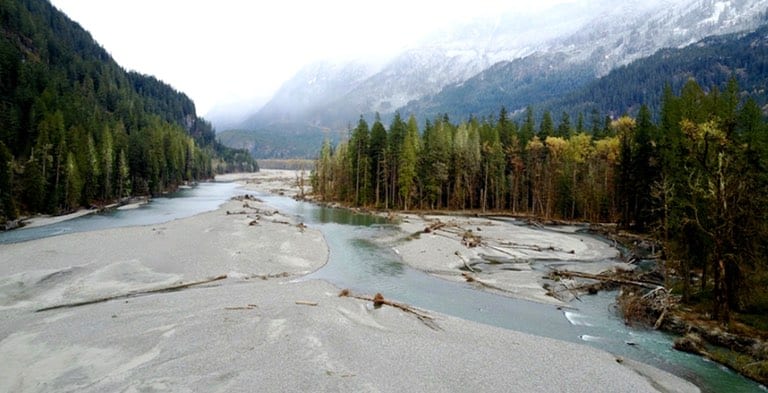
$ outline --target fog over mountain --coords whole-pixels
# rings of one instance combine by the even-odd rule
[[[526,13],[508,13],[448,26],[415,43],[384,63],[361,59],[343,62],[321,61],[308,65],[283,85],[267,104],[253,111],[237,128],[279,132],[310,128],[344,130],[362,114],[369,117],[378,112],[385,119],[396,111],[404,115],[414,114],[423,119],[439,113],[448,113],[452,116],[482,115],[495,112],[504,104],[512,111],[556,95],[568,93],[620,66],[651,55],[662,48],[685,46],[708,36],[753,29],[763,22],[768,5],[764,0],[681,0],[631,0],[620,3],[600,0],[561,4],[546,10]],[[222,127],[218,120],[213,120],[219,131],[230,127]]]
[[[553,39],[572,34],[591,20],[595,14],[607,5],[608,1],[558,5],[548,10],[525,13],[509,13],[487,18],[471,20],[463,24],[448,26],[416,42],[383,64],[366,64],[362,59],[342,64],[324,61],[309,65],[284,84],[268,104],[249,119],[244,128],[252,128],[287,121],[320,124],[330,127],[344,126],[362,113],[391,113],[411,101],[439,91],[446,85],[463,81],[500,61],[518,58],[546,49],[545,43]]]

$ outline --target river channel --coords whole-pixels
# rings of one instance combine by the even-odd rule
[[[613,308],[615,293],[603,292],[595,296],[582,297],[583,301],[572,304],[574,308],[561,310],[552,306],[490,294],[460,283],[446,281],[407,267],[393,250],[379,245],[374,239],[390,235],[397,229],[377,217],[358,214],[342,209],[327,208],[274,195],[257,195],[284,214],[295,216],[302,222],[322,232],[330,250],[329,262],[322,268],[302,279],[323,279],[341,288],[348,288],[360,293],[382,293],[385,297],[426,309],[481,323],[596,347],[622,357],[634,359],[668,371],[696,383],[704,392],[767,392],[766,388],[723,367],[700,357],[672,350],[672,336],[660,332],[626,326]],[[148,204],[133,210],[118,210],[85,216],[55,224],[0,233],[0,244],[32,240],[49,236],[127,226],[156,224],[190,216],[215,209],[232,196],[243,192],[233,183],[203,183],[191,189],[186,189],[164,198],[155,198]]]

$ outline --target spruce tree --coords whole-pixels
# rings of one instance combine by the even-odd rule
[[[368,125],[364,118],[361,116],[356,127],[353,132],[349,142],[349,157],[353,178],[354,176],[354,203],[357,205],[365,205],[369,203],[370,181],[370,165],[369,160],[370,138]]]
[[[543,141],[547,138],[554,135],[554,123],[550,111],[544,111],[538,134],[539,139]]]
[[[370,158],[370,172],[372,179],[372,185],[374,196],[374,204],[378,207],[385,198],[384,194],[386,189],[387,175],[387,159],[386,155],[387,149],[387,133],[377,113],[375,120],[371,128],[371,133],[368,158]]]

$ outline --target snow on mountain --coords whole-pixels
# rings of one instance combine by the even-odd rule
[[[596,2],[578,2],[531,13],[507,13],[476,20],[469,20],[462,24],[448,27],[417,42],[389,61],[373,74],[370,67],[361,73],[358,62],[347,68],[320,63],[308,66],[283,85],[274,98],[249,120],[247,126],[253,127],[272,123],[301,121],[316,124],[324,123],[329,126],[342,127],[361,113],[391,113],[411,101],[439,91],[446,85],[463,81],[502,60],[523,57],[544,49],[544,44],[551,39],[575,32],[591,20],[590,16],[610,1],[600,0]],[[312,83],[321,80],[320,89]]]
[[[434,94],[447,85],[464,81],[500,61],[524,57],[546,48],[546,43],[554,38],[573,33],[590,21],[590,14],[595,11],[599,2],[579,2],[574,4],[568,4],[535,14],[523,13],[509,13],[480,20],[474,20],[431,35],[413,48],[407,50],[393,60],[379,73],[366,80],[338,102],[347,107],[355,106],[359,113],[369,113],[373,112],[390,113],[411,101],[429,94]]]
[[[767,3],[763,0],[742,0],[722,1],[700,0],[676,1],[660,0],[652,3],[627,2],[617,7],[605,8],[575,33],[554,39],[542,45],[542,49],[529,56],[511,61],[503,61],[465,81],[447,85],[437,94],[425,96],[399,109],[402,114],[413,113],[423,119],[446,113],[462,118],[472,114],[480,116],[496,113],[502,104],[512,111],[520,110],[527,105],[567,94],[618,67],[649,56],[663,48],[682,47],[712,35],[720,35],[738,31],[753,30],[765,21]]]
[[[384,115],[393,112],[411,102],[428,97],[432,99],[448,86],[457,86],[494,65],[534,55],[543,59],[550,55],[559,62],[566,61],[579,69],[592,68],[596,77],[605,74],[614,68],[652,54],[661,48],[684,46],[708,36],[753,29],[763,22],[768,5],[765,0],[630,0],[620,2],[600,1],[576,1],[533,13],[508,13],[447,27],[418,42],[380,67],[359,61],[340,64],[323,62],[308,66],[284,84],[275,96],[246,125],[253,127],[284,122],[299,122],[330,127],[345,127],[359,115],[379,112]],[[493,67],[496,71],[503,72],[505,67]]]
[[[678,1],[662,0],[644,5],[640,3],[628,4],[606,10],[578,32],[553,45],[550,51],[567,53],[571,62],[597,61],[595,65],[598,76],[606,74],[614,68],[651,55],[661,48],[685,46],[712,35],[719,35],[756,28],[761,23],[761,14],[768,9],[768,3],[764,0],[734,0],[728,1],[706,0],[694,0]]]

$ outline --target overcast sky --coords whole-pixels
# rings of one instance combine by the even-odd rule
[[[192,1],[186,0],[52,0],[53,4],[86,29],[125,68],[153,75],[189,95],[195,102],[199,115],[204,115],[215,106],[270,96],[302,66],[319,59],[390,55],[433,30],[447,24],[516,7],[540,9],[555,3],[586,0],[508,0],[436,1],[395,0],[373,2],[360,0],[333,0],[311,1],[293,0],[263,1],[241,0]]]

